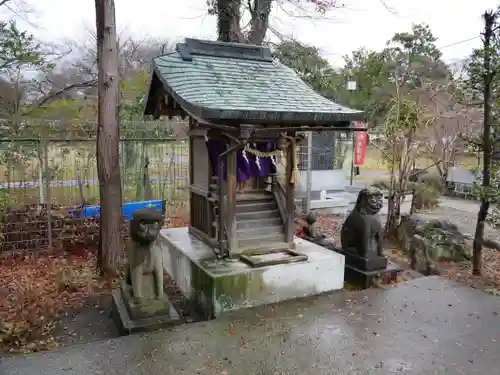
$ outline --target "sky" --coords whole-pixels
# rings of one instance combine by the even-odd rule
[[[468,56],[472,49],[480,45],[479,33],[482,27],[481,14],[488,9],[496,8],[500,0],[384,0],[343,0],[344,8],[332,10],[322,17],[292,17],[293,8],[275,9],[271,19],[271,27],[285,35],[292,36],[300,41],[315,45],[334,66],[342,66],[343,56],[358,48],[381,49],[395,32],[410,31],[412,23],[427,23],[438,39],[437,46],[442,48],[445,60],[452,61]],[[115,0],[118,31],[139,38],[148,36],[173,40],[181,40],[185,37],[215,39],[216,33],[215,18],[206,14],[205,0]],[[86,37],[85,29],[93,28],[95,24],[95,15],[94,0],[45,0],[41,1],[25,0],[36,10],[30,17],[31,26],[26,24],[39,39],[56,43],[69,39],[81,40]]]

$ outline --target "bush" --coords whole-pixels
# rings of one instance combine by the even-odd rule
[[[419,182],[423,184],[431,186],[432,188],[433,189],[443,194],[445,190],[446,186],[446,185],[443,179],[440,175],[434,174],[425,174],[420,177],[418,181]]]
[[[439,199],[442,195],[445,189],[445,185],[441,177],[435,174],[421,174],[417,182],[408,182],[408,190],[414,190],[415,193],[414,198],[414,209],[428,209],[436,207],[438,205]],[[390,186],[390,180],[386,179],[378,180],[373,182],[372,186],[376,187],[384,191],[388,191]]]
[[[418,182],[412,183],[411,186],[415,193],[414,198],[414,209],[428,209],[436,207],[439,203],[439,199],[443,194],[445,189],[445,185],[442,179],[439,175],[433,174],[425,174],[420,177]]]
[[[372,184],[372,186],[377,188],[383,191],[385,191],[389,190],[390,185],[390,181],[386,179],[382,179],[380,180],[375,180]]]

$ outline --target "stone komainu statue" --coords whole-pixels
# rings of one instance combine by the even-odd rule
[[[128,261],[125,273],[125,283],[131,288],[133,297],[138,301],[145,299],[162,299],[164,295],[163,286],[163,266],[162,255],[158,247],[151,246],[158,236],[163,223],[164,217],[160,212],[152,209],[140,209],[134,213],[130,222],[130,238],[127,243],[127,249]]]
[[[360,190],[359,194],[354,208],[347,217],[342,227],[341,234],[341,242],[343,251],[365,258],[383,257],[383,229],[378,215],[383,205],[383,195],[379,189],[371,187]]]

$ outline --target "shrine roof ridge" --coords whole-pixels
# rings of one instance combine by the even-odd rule
[[[183,43],[177,43],[176,49],[184,61],[192,61],[193,56],[206,56],[222,58],[229,58],[247,60],[272,62],[273,58],[270,49],[267,47],[255,45],[202,40],[187,37]]]

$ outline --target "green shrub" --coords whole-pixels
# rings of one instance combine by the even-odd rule
[[[422,174],[420,177],[418,182],[412,182],[408,183],[408,190],[414,190],[415,194],[414,199],[414,209],[429,209],[437,206],[440,198],[444,191],[445,186],[441,177],[435,174]],[[390,179],[381,179],[373,182],[372,186],[376,187],[387,192],[390,186]]]
[[[390,185],[390,181],[386,179],[383,179],[379,180],[375,180],[372,184],[372,186],[379,189],[383,191],[389,190]]]
[[[441,193],[441,194],[444,193],[445,188],[445,184],[443,179],[440,175],[436,174],[425,174],[421,176],[420,175],[419,181],[422,185],[423,184],[430,186],[435,190]]]
[[[444,182],[440,175],[434,174],[424,174],[420,176],[419,181],[411,184],[411,189],[414,189],[415,194],[414,199],[414,209],[428,209],[436,207],[439,203],[439,199],[442,195],[444,191],[445,187]]]

